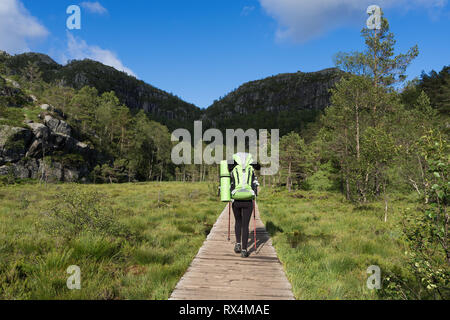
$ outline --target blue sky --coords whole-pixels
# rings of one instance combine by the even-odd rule
[[[396,37],[398,52],[404,52],[416,43],[421,53],[408,70],[409,79],[420,75],[421,71],[439,70],[450,63],[450,7],[447,0],[322,0],[318,1],[294,0],[131,0],[127,1],[109,0],[90,1],[42,0],[0,0],[0,49],[13,53],[32,51],[46,53],[60,63],[64,63],[69,59],[93,58],[134,75],[150,84],[179,96],[187,101],[204,108],[245,82],[285,72],[314,71],[333,66],[332,57],[338,51],[363,50],[363,41],[359,34],[367,19],[366,8],[371,4],[381,5]],[[66,26],[66,8],[72,4],[81,6],[81,30],[68,30]]]

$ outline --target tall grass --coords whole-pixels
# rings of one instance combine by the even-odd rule
[[[167,299],[200,247],[222,208],[222,204],[216,198],[211,196],[208,184],[158,183],[141,183],[137,184],[97,185],[84,185],[70,184],[50,185],[28,184],[0,187],[0,299]],[[81,270],[81,290],[68,290],[66,283],[69,274],[65,272],[69,265],[78,265]]]
[[[309,192],[299,191],[290,193],[271,189],[264,189],[258,201],[261,215],[271,236],[279,257],[283,264],[288,277],[293,287],[294,296],[298,299],[380,299],[379,291],[368,289],[366,283],[368,277],[367,268],[372,265],[378,265],[381,269],[381,277],[384,270],[400,269],[405,265],[404,254],[405,249],[400,230],[401,209],[415,201],[404,196],[394,196],[390,204],[388,222],[383,221],[384,209],[383,203],[373,203],[363,206],[355,206],[346,201],[337,193],[311,191]]]
[[[61,184],[51,185],[25,184],[0,187],[0,299],[167,299],[200,247],[223,207],[215,195],[215,189],[205,183],[172,183],[151,183],[96,185]],[[383,270],[403,270],[405,248],[401,237],[400,222],[402,209],[412,206],[414,196],[392,195],[389,205],[388,220],[384,223],[384,203],[373,203],[363,206],[356,206],[344,200],[337,192],[297,191],[290,193],[269,188],[262,188],[258,202],[262,217],[298,299],[379,299],[378,291],[367,289],[366,282],[369,275],[365,272],[370,265],[378,265]],[[65,284],[69,275],[65,271],[72,264],[81,268],[81,290],[69,290]]]

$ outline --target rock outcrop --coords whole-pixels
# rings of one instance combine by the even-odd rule
[[[12,127],[3,124],[0,128],[0,166],[8,162],[16,162],[25,156],[28,146],[32,138],[32,132],[29,130],[24,128]]]
[[[27,179],[25,178],[40,179],[44,179],[47,181],[82,181],[87,179],[90,171],[90,164],[96,157],[96,152],[87,145],[77,140],[71,136],[72,132],[72,128],[64,120],[58,119],[50,115],[45,115],[44,123],[28,122],[22,127],[13,127],[6,125],[0,125],[0,176],[13,174],[15,178]]]

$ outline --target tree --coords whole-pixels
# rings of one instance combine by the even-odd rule
[[[43,99],[49,104],[53,106],[57,106],[59,110],[63,111],[63,116],[66,116],[69,111],[69,105],[76,91],[72,88],[63,86],[55,85],[50,85],[43,93]]]
[[[0,75],[4,75],[7,74],[7,69],[4,63],[0,62]]]
[[[420,81],[418,85],[419,90],[423,90],[427,94],[430,99],[431,105],[438,110],[443,114],[448,114],[450,107],[450,66],[446,66],[438,73],[433,70],[428,74],[423,73]]]
[[[328,139],[328,144],[335,152],[331,157],[340,168],[345,184],[345,190],[347,198],[365,202],[372,196],[386,195],[386,190],[388,179],[387,170],[394,159],[397,151],[395,138],[390,132],[399,125],[395,121],[403,111],[398,95],[392,87],[396,83],[404,81],[406,68],[418,53],[417,46],[413,47],[405,54],[394,55],[395,36],[389,31],[389,23],[383,16],[381,30],[371,30],[364,28],[361,33],[365,40],[366,48],[365,52],[338,53],[335,57],[335,62],[337,66],[353,74],[344,77],[332,91],[331,107],[327,109],[323,118],[324,128],[323,136]]]
[[[334,59],[336,66],[341,68],[345,71],[355,74],[367,76],[371,78],[375,86],[391,86],[396,83],[404,81],[406,77],[405,74],[407,68],[414,58],[418,57],[418,49],[417,45],[413,47],[405,54],[399,54],[394,57],[394,47],[396,43],[393,33],[389,32],[390,27],[387,19],[382,16],[381,30],[372,30],[364,27],[361,33],[365,40],[366,48],[365,52],[358,52],[346,53],[340,52],[335,55]]]
[[[132,125],[131,140],[129,150],[127,154],[132,169],[141,180],[151,180],[156,179],[161,181],[164,177],[165,170],[170,160],[170,152],[171,148],[170,133],[166,127],[154,121],[149,120],[145,112],[142,109],[134,118]]]
[[[94,127],[95,117],[95,113],[99,103],[98,92],[96,88],[85,86],[76,93],[71,100],[69,106],[69,110],[72,117],[75,121],[75,125],[84,133],[88,133],[88,129]]]
[[[98,101],[98,106],[94,113],[95,120],[94,127],[100,138],[100,143],[103,143],[108,146],[108,151],[113,155],[117,157],[123,155],[128,144],[128,129],[131,118],[129,110],[126,106],[121,104],[114,92],[107,92],[102,94]]]
[[[415,99],[415,101],[411,100],[402,111],[397,113],[396,117],[392,119],[392,125],[396,130],[391,130],[398,146],[398,156],[395,165],[397,169],[396,171],[404,182],[412,188],[420,197],[424,194],[426,187],[426,182],[424,168],[424,160],[420,155],[420,151],[418,147],[418,142],[427,132],[438,124],[438,112],[430,105],[430,100],[423,90]]]
[[[330,156],[334,159],[342,171],[343,180],[345,181],[345,191],[347,199],[354,199],[353,190],[357,191],[362,198],[367,199],[365,184],[365,173],[367,170],[366,166],[361,159],[361,137],[368,125],[370,116],[371,103],[375,94],[375,90],[369,78],[362,76],[351,76],[341,80],[337,85],[335,89],[332,89],[331,106],[327,108],[322,119],[323,127],[322,134],[329,148],[333,152]]]
[[[280,159],[281,167],[283,171],[286,178],[286,186],[290,193],[291,191],[294,180],[298,180],[306,178],[306,168],[304,158],[304,154],[306,146],[303,140],[298,133],[292,132],[281,138],[280,143]]]
[[[449,183],[448,179],[450,162],[449,144],[444,135],[435,129],[431,129],[418,141],[418,147],[423,160],[426,189],[422,196],[423,206],[418,210],[407,209],[404,213],[403,226],[403,233],[408,249],[406,253],[408,260],[407,268],[411,277],[405,277],[399,272],[389,271],[385,278],[384,293],[395,298],[400,297],[404,299],[439,299],[448,300],[450,296],[450,258],[449,229],[450,219],[447,208],[449,197]]]
[[[38,62],[34,62],[28,61],[27,65],[25,67],[22,71],[23,76],[25,80],[29,83],[31,88],[33,89],[42,79],[42,73],[37,63]]]

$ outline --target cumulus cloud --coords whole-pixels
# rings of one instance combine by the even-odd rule
[[[424,8],[434,13],[446,6],[448,0],[339,0],[259,0],[261,5],[267,13],[275,19],[279,25],[276,35],[277,40],[284,40],[289,39],[299,42],[305,42],[311,39],[319,36],[326,32],[347,24],[356,23],[360,24],[366,16],[365,10],[369,5],[376,4],[383,8],[397,7],[405,10],[409,10],[415,8]]]
[[[14,54],[29,51],[29,43],[35,40],[43,39],[47,37],[49,33],[47,29],[34,17],[29,13],[20,0],[0,0],[0,49]]]
[[[82,2],[80,5],[89,12],[92,13],[101,14],[105,14],[108,12],[107,9],[102,6],[99,2],[92,2],[84,1],[86,2]]]
[[[97,46],[87,44],[85,40],[75,38],[72,34],[68,32],[67,34],[68,40],[67,52],[63,55],[63,63],[65,63],[69,60],[74,60],[72,59],[81,60],[86,58],[97,61],[109,66],[113,67],[118,70],[125,72],[128,74],[136,77],[135,73],[130,69],[124,66],[120,59],[119,59],[115,53],[109,50],[103,49]]]

